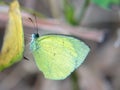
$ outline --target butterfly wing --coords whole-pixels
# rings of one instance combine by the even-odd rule
[[[55,80],[59,80],[64,79],[69,75],[83,62],[89,51],[90,50],[89,47],[79,40],[69,36],[53,35],[47,35],[36,39],[35,41],[31,42],[31,49],[37,65],[40,70],[41,71],[42,71],[46,78]],[[83,53],[85,54],[82,54]]]
[[[22,26],[21,16],[19,8],[19,4],[17,0],[15,0],[10,4],[9,13],[9,19],[7,28],[5,34],[3,42],[2,49],[0,53],[0,71],[10,66],[16,62],[17,62],[22,59],[24,47],[23,31]]]

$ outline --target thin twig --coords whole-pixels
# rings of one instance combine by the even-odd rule
[[[81,27],[77,26],[79,27],[74,27],[70,26],[63,22],[59,20],[52,19],[46,18],[48,19],[39,19],[37,20],[38,24],[38,28],[43,30],[52,31],[56,32],[60,34],[64,34],[73,35],[81,38],[90,40],[98,42],[102,42],[103,41],[105,32],[101,30],[90,28],[85,27]],[[28,13],[22,12],[23,24],[28,27],[34,28],[32,24],[32,23],[29,22],[28,18],[31,17],[29,18],[34,18],[33,16]],[[0,12],[0,19],[3,23],[4,22],[8,20],[8,16],[7,14],[2,12],[1,14]]]

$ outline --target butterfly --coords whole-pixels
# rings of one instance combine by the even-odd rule
[[[0,53],[0,71],[1,71],[9,67],[15,63],[21,60],[23,56],[24,46],[24,40],[23,36],[24,38],[22,23],[20,11],[19,6],[19,4],[17,0],[12,0],[14,1],[10,4],[9,13],[9,18],[7,28],[5,32],[5,35],[4,35],[2,47]]]
[[[45,77],[45,78],[53,80],[62,80],[66,78],[76,69],[81,65],[90,51],[90,49],[85,43],[78,39],[74,37],[65,35],[57,35],[53,34],[40,36],[39,35],[38,33],[34,33],[36,34],[32,34],[32,39],[30,44],[30,48],[31,52],[32,53],[35,60],[37,66],[40,71],[42,71]]]

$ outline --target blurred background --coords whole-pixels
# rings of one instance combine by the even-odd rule
[[[27,60],[23,59],[23,60],[0,73],[0,90],[120,90],[120,1],[118,0],[19,0],[21,7],[23,24],[24,28],[25,38],[25,49],[24,56],[30,60]],[[45,79],[42,73],[38,70],[36,66],[33,58],[30,51],[29,50],[29,45],[31,38],[31,34],[37,32],[37,30],[28,18],[32,18],[34,20],[35,19],[33,14],[37,15],[37,23],[40,35],[48,34],[52,33],[57,34],[65,34],[77,37],[84,41],[85,42],[90,46],[91,50],[91,51],[83,64],[73,73],[66,79],[64,80],[56,81]],[[0,0],[0,48],[1,48],[4,36],[4,33],[8,19],[8,8],[9,8],[7,4],[3,4],[3,2],[8,3],[12,2],[10,1],[12,0],[6,0],[2,1]]]

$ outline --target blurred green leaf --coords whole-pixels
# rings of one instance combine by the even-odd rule
[[[101,7],[105,9],[112,9],[110,8],[114,5],[118,5],[119,7],[120,3],[120,0],[92,0],[92,2]]]
[[[72,3],[71,4],[68,0],[64,0],[64,12],[65,18],[68,22],[69,23],[72,25],[77,25],[78,24],[75,19],[74,15],[75,13],[75,9]]]
[[[76,25],[80,25],[81,22],[84,17],[86,12],[89,5],[90,0],[84,0],[84,3],[82,4],[82,8],[81,8],[79,13],[76,17],[75,14],[76,10],[75,7],[72,2],[69,1],[71,0],[64,0],[64,15],[67,22],[74,26]]]

